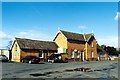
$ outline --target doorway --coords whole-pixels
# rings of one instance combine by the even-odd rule
[[[85,61],[84,60],[85,55],[84,57],[84,51],[81,51],[81,61]]]

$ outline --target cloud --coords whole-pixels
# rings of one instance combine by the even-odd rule
[[[0,39],[10,39],[11,37],[11,36],[2,31],[0,31]]]
[[[117,12],[115,17],[114,18],[115,20],[119,20],[120,18],[120,12]]]
[[[9,35],[4,32],[0,31],[0,48],[2,48],[8,45],[8,42],[14,38],[14,37],[23,38],[27,38],[39,40],[47,40],[48,42],[48,40],[52,41],[53,40],[53,36],[51,36],[48,34],[37,31],[31,30],[27,30],[29,31],[25,31],[19,32],[15,35]],[[118,36],[100,36],[102,37],[98,36],[99,37],[95,36],[97,40],[99,45],[104,45],[102,44],[109,46],[113,46],[117,48],[118,46]],[[2,38],[2,42],[1,40]]]
[[[116,48],[118,48],[118,36],[103,36],[105,37],[100,37],[96,38],[98,42],[99,45],[103,45],[103,44],[107,46],[112,46]]]
[[[16,37],[25,38],[35,39],[40,40],[48,40],[46,41],[51,40],[52,40],[52,37],[50,35],[43,33],[32,30],[27,30],[29,31],[25,31],[19,32],[16,36]]]
[[[50,36],[50,35],[36,31],[32,30],[27,30],[29,31],[25,31],[19,32],[14,35],[9,35],[4,32],[0,31],[0,48],[6,48],[6,46],[10,43],[8,42],[14,39],[14,37],[22,38],[25,38],[37,40],[47,40],[45,41],[51,40],[54,38]]]
[[[8,44],[11,39],[12,41],[12,36],[2,31],[0,31],[0,49],[5,48],[6,48],[6,47]]]
[[[88,28],[84,25],[82,25],[77,27],[80,29],[84,29]]]

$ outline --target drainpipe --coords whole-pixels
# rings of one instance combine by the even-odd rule
[[[82,60],[84,61],[84,52],[82,52],[82,57],[83,59]]]
[[[49,51],[47,51],[46,56],[46,60],[48,63],[48,55]]]

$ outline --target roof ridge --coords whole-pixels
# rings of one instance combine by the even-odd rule
[[[86,41],[85,32],[83,35],[85,41]]]
[[[85,35],[91,34],[95,34],[93,33],[88,33],[86,34]]]
[[[78,34],[82,35],[83,34],[73,32],[71,31],[59,30],[62,31],[70,33]]]
[[[80,34],[80,33],[75,32],[77,33],[71,31],[59,30],[59,31],[70,32],[68,33]],[[86,34],[84,35],[91,34],[95,34],[93,33],[81,33],[81,35]]]
[[[16,38],[15,36],[15,39],[20,39],[24,40],[22,39],[27,40],[36,41],[47,42],[53,42],[55,41],[51,41],[39,40],[34,39],[22,38]]]

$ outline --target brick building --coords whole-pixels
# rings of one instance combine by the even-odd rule
[[[94,60],[97,60],[98,58],[97,51],[97,47],[96,40],[93,33],[87,34],[82,34],[76,33],[60,30],[56,33],[54,40],[53,38],[53,41],[45,41],[35,40],[20,38],[15,38],[15,40],[13,42],[11,49],[12,57],[12,61],[15,61],[20,62],[20,60],[24,57],[28,55],[37,56],[41,58],[43,62],[44,61],[47,61],[47,56],[50,56],[51,54],[58,53],[62,55],[62,58],[68,58],[71,62],[72,60],[75,61]],[[64,51],[59,51],[62,50]]]

